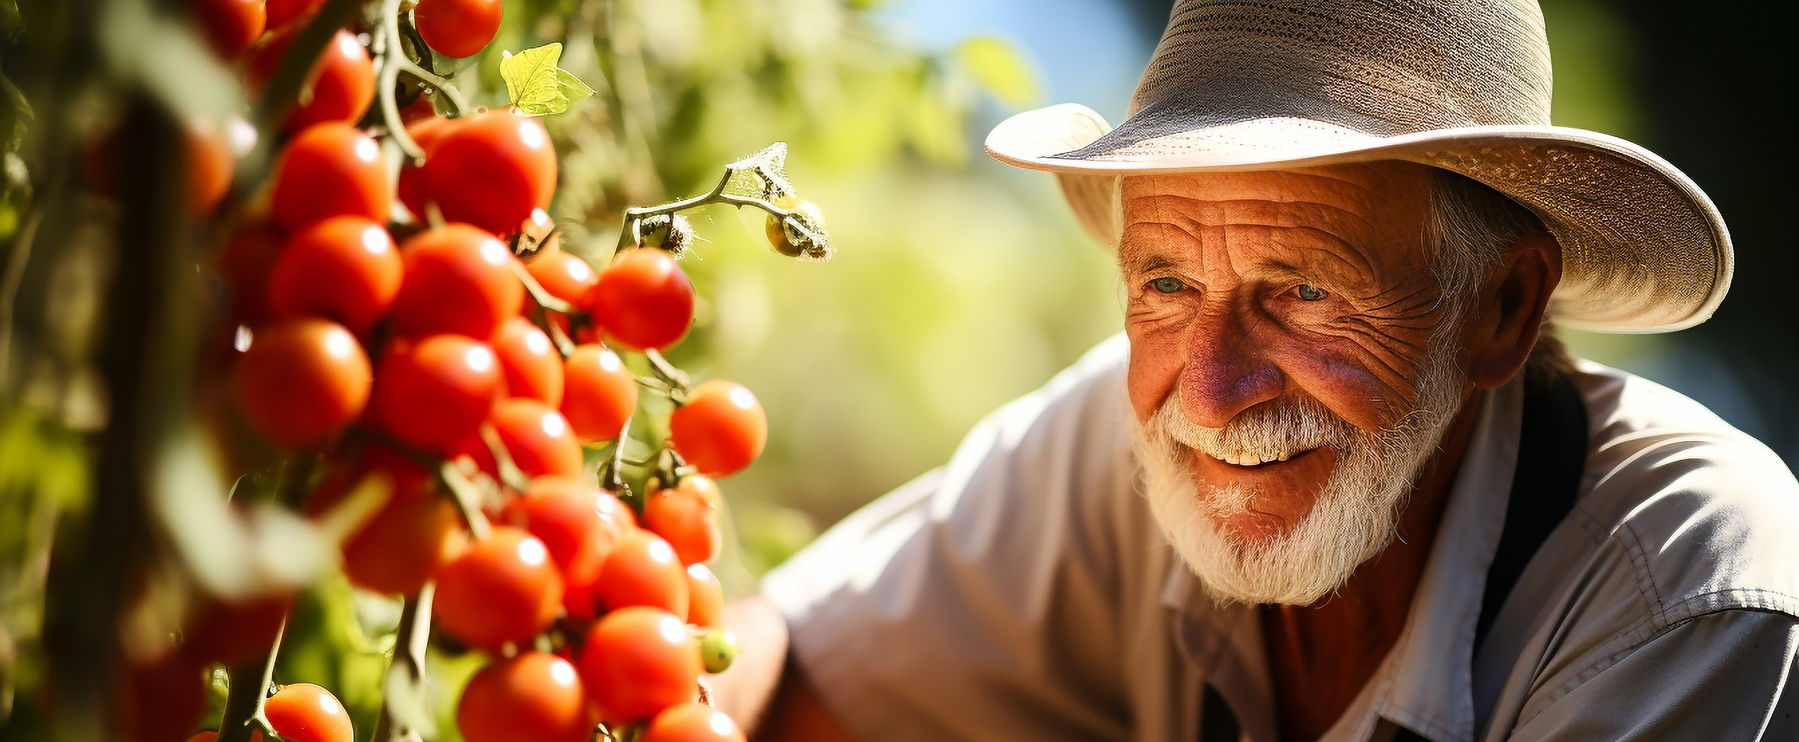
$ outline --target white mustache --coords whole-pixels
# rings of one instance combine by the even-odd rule
[[[1367,438],[1366,434],[1311,397],[1299,397],[1276,404],[1262,404],[1245,411],[1220,428],[1211,428],[1194,423],[1182,410],[1180,394],[1176,389],[1153,415],[1147,426],[1172,441],[1228,463],[1245,466],[1284,460],[1303,452],[1329,445],[1341,452]]]

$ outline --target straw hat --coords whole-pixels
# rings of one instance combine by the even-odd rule
[[[1551,314],[1561,325],[1607,332],[1648,333],[1683,329],[1708,319],[1727,291],[1734,261],[1726,226],[1708,197],[1678,169],[1637,144],[1596,132],[1550,125],[1551,65],[1542,16],[1533,0],[1180,0],[1137,88],[1126,120],[1115,129],[1084,105],[1066,104],[1017,114],[993,129],[985,144],[991,156],[1015,166],[1055,172],[1079,219],[1101,243],[1115,244],[1119,227],[1118,177],[1132,174],[1277,169],[1377,160],[1406,160],[1456,172],[1486,184],[1533,210],[1561,243],[1564,278],[1552,297]]]

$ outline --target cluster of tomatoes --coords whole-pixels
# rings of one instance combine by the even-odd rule
[[[427,97],[409,108],[405,130],[424,155],[407,160],[395,179],[384,160],[378,137],[393,134],[365,123],[376,90],[371,55],[357,35],[341,29],[312,64],[302,95],[282,116],[273,180],[248,198],[234,235],[220,255],[238,351],[229,363],[235,416],[270,445],[325,464],[310,486],[305,508],[323,517],[374,485],[386,497],[342,544],[342,571],[358,588],[418,600],[428,593],[437,636],[494,658],[472,678],[458,702],[457,723],[469,742],[588,742],[598,724],[641,731],[641,742],[742,740],[730,718],[705,705],[699,678],[730,663],[736,640],[722,628],[723,590],[708,565],[719,553],[721,496],[714,480],[749,466],[766,443],[766,418],[754,395],[740,384],[715,379],[690,387],[679,373],[639,380],[618,353],[656,354],[683,339],[694,317],[695,292],[670,249],[629,244],[597,271],[565,249],[545,210],[556,188],[557,156],[542,123],[510,110],[439,116]],[[297,31],[323,0],[193,0],[196,17],[221,55],[239,60],[253,89],[281,64]],[[202,616],[185,634],[188,654],[227,664],[268,646],[291,602],[289,596]],[[284,685],[264,701],[264,715],[275,732],[299,742],[353,742],[347,714],[328,690],[306,683]],[[472,55],[491,42],[501,11],[497,0],[418,0],[410,20],[438,53]],[[672,401],[661,462],[642,498],[602,486],[617,485],[618,462],[644,386]],[[190,185],[190,202],[204,212],[228,190],[229,165]],[[224,635],[253,637],[224,649],[206,646]],[[776,219],[770,233],[778,251],[789,241]],[[205,625],[207,615],[225,615],[228,629]]]

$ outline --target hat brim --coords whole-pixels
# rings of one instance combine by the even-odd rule
[[[1258,119],[1150,135],[1131,120],[1115,130],[1086,106],[1067,104],[1017,114],[996,127],[986,139],[986,150],[996,159],[1019,167],[1057,173],[1068,201],[1085,228],[1103,244],[1115,244],[1119,228],[1118,178],[1133,175],[1290,169],[1381,160],[1409,161],[1460,173],[1505,194],[1535,212],[1561,244],[1564,276],[1551,301],[1551,317],[1564,326],[1611,333],[1653,333],[1685,329],[1709,318],[1727,292],[1734,267],[1727,227],[1709,198],[1677,168],[1637,144],[1596,132],[1558,126],[1497,126],[1442,129],[1382,138],[1316,121],[1286,118]]]

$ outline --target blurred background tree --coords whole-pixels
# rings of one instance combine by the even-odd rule
[[[725,484],[738,539],[721,572],[735,594],[840,516],[944,459],[975,419],[1034,387],[1121,325],[1109,257],[1081,234],[1049,177],[1010,169],[979,156],[979,140],[993,123],[1018,109],[1061,100],[1085,102],[1117,122],[1168,13],[1169,0],[511,0],[491,51],[465,61],[436,59],[440,71],[472,67],[459,81],[475,103],[504,101],[496,51],[564,42],[562,64],[599,92],[548,124],[562,158],[561,188],[552,209],[570,249],[594,258],[612,249],[619,211],[707,188],[721,164],[779,139],[790,143],[789,173],[825,211],[838,256],[826,265],[767,259],[759,221],[719,208],[695,220],[702,240],[686,263],[704,300],[694,333],[671,357],[700,375],[730,376],[757,390],[772,422],[769,449],[758,463]],[[133,25],[181,15],[182,2],[0,0],[0,134],[6,135],[0,238],[7,247],[0,293],[0,392],[0,728],[8,739],[47,738],[28,697],[46,673],[40,641],[52,534],[86,521],[107,405],[100,327],[122,292],[104,221],[120,217],[88,202],[71,182],[79,152],[109,111],[177,90],[176,110],[228,110],[242,98],[230,75],[196,57],[179,25]],[[1733,292],[1711,323],[1673,336],[1570,336],[1576,352],[1675,386],[1799,463],[1799,394],[1791,369],[1799,357],[1799,317],[1782,284],[1799,266],[1784,226],[1795,149],[1779,140],[1791,118],[1779,76],[1788,65],[1779,29],[1746,6],[1693,7],[1619,0],[1543,0],[1556,67],[1555,121],[1633,138],[1687,171],[1716,201],[1732,228],[1739,263]],[[397,607],[328,579],[302,600],[279,675],[334,687],[366,730],[380,697],[384,646],[367,639],[398,619]],[[449,700],[473,663],[436,657],[438,699]]]

